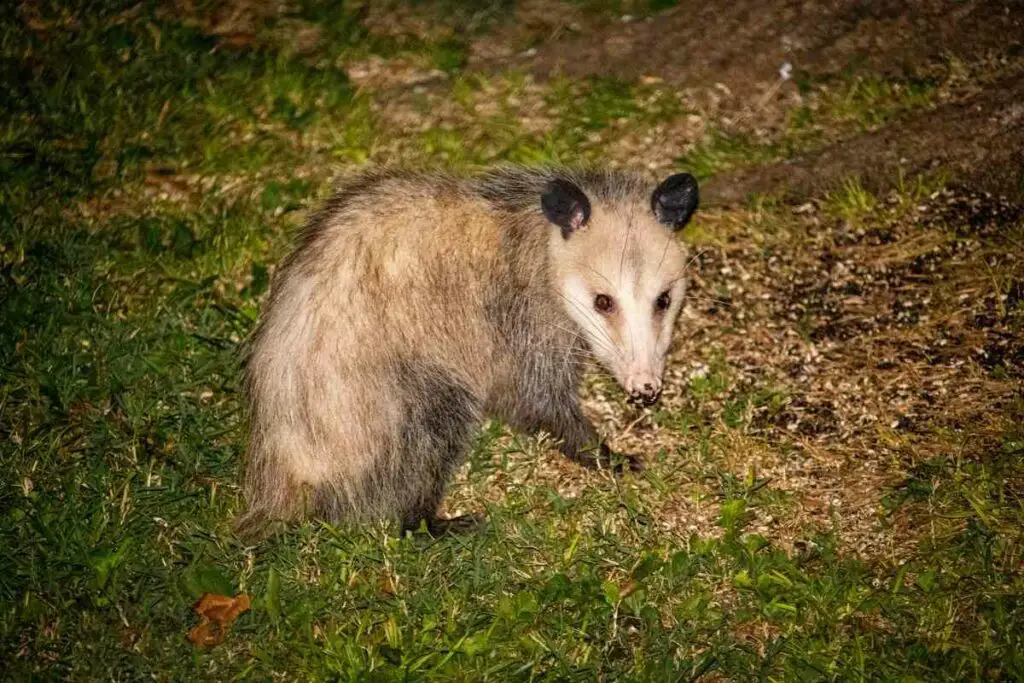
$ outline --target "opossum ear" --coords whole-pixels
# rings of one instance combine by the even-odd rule
[[[563,238],[567,239],[574,232],[587,224],[590,216],[591,209],[589,200],[580,188],[572,182],[562,179],[556,179],[549,182],[541,198],[541,207],[544,214],[550,222],[560,227]]]
[[[652,194],[651,203],[652,210],[659,221],[674,230],[678,230],[685,226],[699,205],[699,194],[697,181],[692,175],[685,173],[679,173],[671,176],[663,181]]]

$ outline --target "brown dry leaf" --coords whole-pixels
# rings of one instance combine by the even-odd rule
[[[197,613],[212,620],[229,624],[250,607],[250,598],[246,595],[241,595],[233,598],[216,594],[207,593],[203,595],[193,608]]]
[[[397,583],[390,573],[385,573],[380,577],[379,588],[381,594],[387,596],[393,596],[397,594],[398,590]]]
[[[205,593],[192,608],[202,619],[201,623],[189,631],[189,639],[196,645],[200,647],[211,647],[223,641],[232,623],[244,612],[250,608],[251,601],[248,595],[241,595],[233,597],[210,593]]]
[[[223,641],[224,632],[218,629],[215,634],[212,629],[214,623],[206,619],[202,623],[190,630],[188,637],[197,647],[208,648],[218,644]]]

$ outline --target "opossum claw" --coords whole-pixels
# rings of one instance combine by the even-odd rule
[[[439,538],[448,534],[455,535],[467,534],[478,530],[487,523],[484,517],[471,514],[464,514],[449,518],[433,517],[429,519],[420,519],[415,526],[409,524],[403,525],[402,533],[410,532],[414,534],[424,531],[428,535],[434,538]]]

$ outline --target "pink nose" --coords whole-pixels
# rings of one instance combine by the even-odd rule
[[[645,405],[649,405],[655,402],[660,395],[662,387],[662,383],[660,378],[649,373],[641,373],[629,379],[626,384],[626,390],[631,400]]]

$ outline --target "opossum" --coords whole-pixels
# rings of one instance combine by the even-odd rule
[[[432,534],[477,521],[473,518],[440,519],[437,512],[449,479],[464,460],[477,427],[486,416],[498,418],[516,430],[550,433],[566,456],[588,467],[612,463],[613,455],[580,409],[578,393],[583,357],[595,358],[637,402],[650,403],[658,399],[674,326],[683,301],[685,258],[676,234],[698,207],[698,184],[691,175],[679,172],[655,186],[639,175],[623,172],[506,167],[474,175],[386,170],[366,171],[343,183],[301,231],[297,246],[280,266],[249,344],[244,369],[251,430],[244,486],[248,509],[239,522],[242,529],[313,518],[335,522],[394,521],[413,531],[424,523]]]

